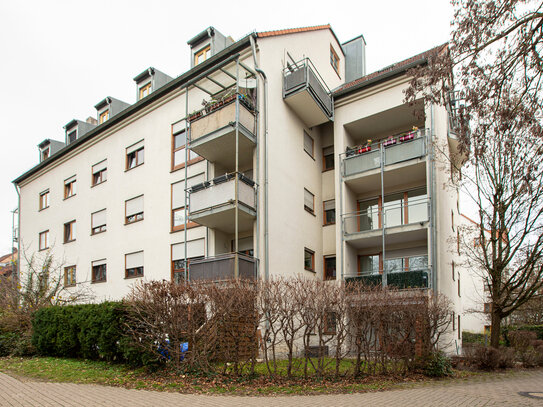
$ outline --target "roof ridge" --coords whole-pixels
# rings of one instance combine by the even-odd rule
[[[319,25],[303,27],[292,28],[286,29],[257,32],[257,37],[268,37],[273,36],[284,35],[293,33],[313,31],[317,30],[326,29],[332,29],[330,24],[325,25]]]

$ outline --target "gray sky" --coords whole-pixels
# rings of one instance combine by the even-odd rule
[[[0,164],[0,255],[11,251],[11,212],[17,205],[17,195],[11,181],[38,163],[37,144],[47,138],[65,141],[62,127],[74,118],[84,120],[89,116],[96,116],[94,105],[109,95],[130,103],[135,103],[136,89],[132,78],[149,66],[153,66],[175,78],[189,68],[189,51],[186,41],[210,25],[236,40],[251,32],[325,24],[329,23],[342,43],[363,33],[367,43],[366,53],[368,73],[448,41],[453,10],[447,0],[336,1],[319,3],[313,0],[232,1],[100,0],[89,1],[77,0],[56,1],[50,0],[14,1],[2,0],[0,4],[0,75],[2,82],[0,93],[0,137],[4,148]]]

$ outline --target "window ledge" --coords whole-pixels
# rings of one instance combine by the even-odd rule
[[[335,222],[331,223],[325,223],[324,222],[323,227],[325,226],[329,226],[334,225],[337,223]]]
[[[143,278],[145,276],[143,275],[139,276],[125,276],[124,279],[127,280],[139,278]]]
[[[332,171],[336,168],[334,167],[332,168],[323,169],[322,172],[323,173],[327,172]]]
[[[105,230],[101,231],[93,233],[92,234],[92,231],[90,235],[92,236],[101,234],[106,232],[108,230]]]
[[[96,281],[91,281],[91,284],[94,284],[105,283],[108,281],[106,280],[98,280]]]
[[[63,198],[64,201],[69,199],[77,195],[78,194],[74,194]]]
[[[64,288],[71,288],[76,287],[76,284],[72,284],[68,285],[64,285]]]
[[[144,220],[144,218],[136,220],[129,222],[125,222],[124,224],[125,226],[128,225],[140,222]]]
[[[316,274],[316,271],[311,269],[304,268],[305,271],[308,271],[313,273]]]
[[[90,187],[93,188],[100,185],[105,183],[106,182],[108,181],[106,180],[103,181],[95,184],[90,185],[92,186]]]
[[[40,252],[45,251],[49,249],[49,247],[45,247],[47,248],[42,248],[38,250]]]
[[[72,242],[75,242],[76,240],[77,239],[73,239],[63,242],[63,244],[68,244]]]
[[[44,211],[44,210],[49,208],[49,206],[43,208],[41,208],[37,211],[39,212]]]
[[[313,213],[315,212],[308,209],[304,206],[304,210],[308,213],[314,216],[315,217],[316,217],[315,213]]]
[[[126,168],[124,172],[128,172],[129,171],[137,168],[145,164],[144,163],[144,162],[140,164],[138,164],[135,166],[130,168]]]

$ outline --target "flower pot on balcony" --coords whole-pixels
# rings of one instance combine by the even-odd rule
[[[190,122],[195,120],[201,117],[202,115],[202,111],[197,111],[199,112],[194,112],[190,114],[188,119],[189,121]]]
[[[358,153],[360,154],[371,151],[371,146],[366,146],[359,148]]]
[[[410,133],[403,135],[399,138],[400,142],[403,142],[413,140],[415,137],[415,132],[410,132]]]
[[[394,138],[388,138],[387,140],[383,142],[383,146],[386,147],[393,145],[395,145],[397,142],[398,141]]]

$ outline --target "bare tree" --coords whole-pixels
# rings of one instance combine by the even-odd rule
[[[460,168],[459,160],[451,159],[453,172],[458,175],[462,169],[462,186],[477,214],[476,225],[463,230],[460,239],[467,266],[478,272],[489,289],[491,302],[492,346],[498,347],[502,320],[541,292],[543,281],[543,172],[542,164],[543,148],[542,110],[543,102],[543,2],[526,0],[452,0],[455,10],[451,42],[430,58],[428,65],[412,70],[411,86],[406,93],[406,100],[411,101],[422,95],[426,102],[445,104],[451,113],[450,130],[458,136],[460,143],[460,152],[469,157],[466,168]]]

